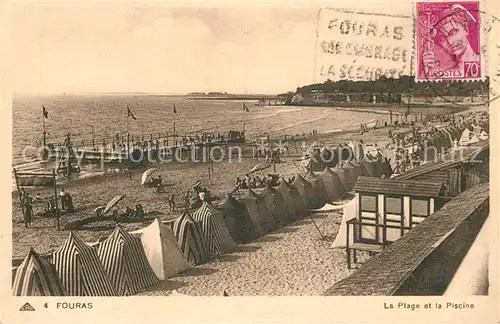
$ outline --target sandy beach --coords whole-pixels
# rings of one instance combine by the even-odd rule
[[[248,158],[238,161],[214,163],[214,169],[209,180],[208,171],[211,163],[172,163],[160,165],[156,174],[162,176],[166,185],[164,193],[156,193],[156,189],[142,187],[140,183],[143,170],[134,170],[132,179],[125,173],[111,173],[82,179],[63,184],[58,184],[58,189],[64,189],[72,195],[76,212],[72,215],[63,215],[60,220],[61,230],[68,223],[91,216],[94,209],[99,206],[105,206],[115,195],[124,194],[127,196],[118,206],[123,209],[127,206],[132,208],[139,203],[143,205],[146,212],[152,217],[158,217],[162,220],[170,219],[180,215],[181,210],[170,213],[167,200],[170,195],[174,193],[177,206],[181,206],[183,195],[186,189],[191,188],[199,180],[210,190],[217,203],[225,198],[227,193],[233,189],[236,177],[242,177],[263,158]],[[13,218],[13,258],[23,257],[28,251],[30,247],[36,247],[38,253],[44,254],[49,253],[58,248],[65,240],[68,234],[66,230],[57,231],[55,218],[36,216],[37,212],[42,211],[44,206],[34,204],[33,227],[26,229],[23,222],[18,196],[15,191],[12,196]],[[390,128],[380,128],[361,135],[357,132],[340,134],[320,134],[319,142],[331,145],[345,141],[353,141],[362,139],[366,143],[377,144],[381,146],[388,142],[387,134]],[[299,172],[297,157],[282,157],[283,163],[276,164],[276,172],[285,176],[290,176]],[[111,234],[113,226],[106,230],[78,230],[77,234],[86,242],[93,242],[99,238]],[[33,197],[38,192],[43,198],[54,194],[52,188],[38,188],[31,191]],[[125,224],[131,231],[144,226],[143,224]],[[262,174],[274,172],[271,167]]]
[[[356,270],[355,268],[347,270],[345,249],[332,249],[331,245],[339,229],[341,217],[340,213],[328,213],[328,215],[322,214],[311,214],[312,218],[306,217],[248,244],[238,246],[236,251],[222,256],[211,262],[197,266],[148,288],[145,292],[138,294],[150,296],[168,295],[170,290],[175,290],[179,293],[198,296],[221,296],[225,288],[229,295],[244,296],[306,296],[319,295],[335,283]],[[360,264],[368,258],[367,254],[360,252],[358,260]]]

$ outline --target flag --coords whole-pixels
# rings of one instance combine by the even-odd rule
[[[42,104],[44,118],[48,118],[48,112],[44,106]]]
[[[173,106],[173,113],[177,113],[176,107],[174,103]]]
[[[128,106],[127,107],[128,114],[127,118],[130,117],[135,120],[136,120],[136,118],[133,114]]]

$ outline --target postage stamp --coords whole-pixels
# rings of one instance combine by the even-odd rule
[[[478,80],[485,76],[481,56],[481,31],[479,2],[475,1],[468,2],[420,2],[416,4],[416,55],[417,59],[416,66],[416,81],[461,80]]]
[[[413,45],[413,25],[411,16],[364,12],[337,8],[323,8],[318,12],[317,29],[317,38],[315,62],[315,81],[322,81],[328,80],[335,81],[343,80],[360,81],[373,81],[383,76],[396,79],[404,75],[410,75],[412,63]]]

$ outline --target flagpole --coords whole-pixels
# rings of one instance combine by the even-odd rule
[[[43,105],[42,106],[42,118],[43,136],[43,158],[45,158],[47,157],[46,144],[46,138],[45,121],[45,109]]]
[[[129,116],[129,108],[127,104],[127,110],[126,125],[127,141],[127,150],[126,155],[127,159],[130,151],[129,146],[129,137],[130,139],[129,132],[129,122],[128,124]]]

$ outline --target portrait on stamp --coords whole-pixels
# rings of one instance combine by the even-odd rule
[[[417,79],[422,80],[468,80],[481,78],[480,31],[480,25],[479,2],[471,2],[426,3],[417,3],[416,31],[417,63]]]

